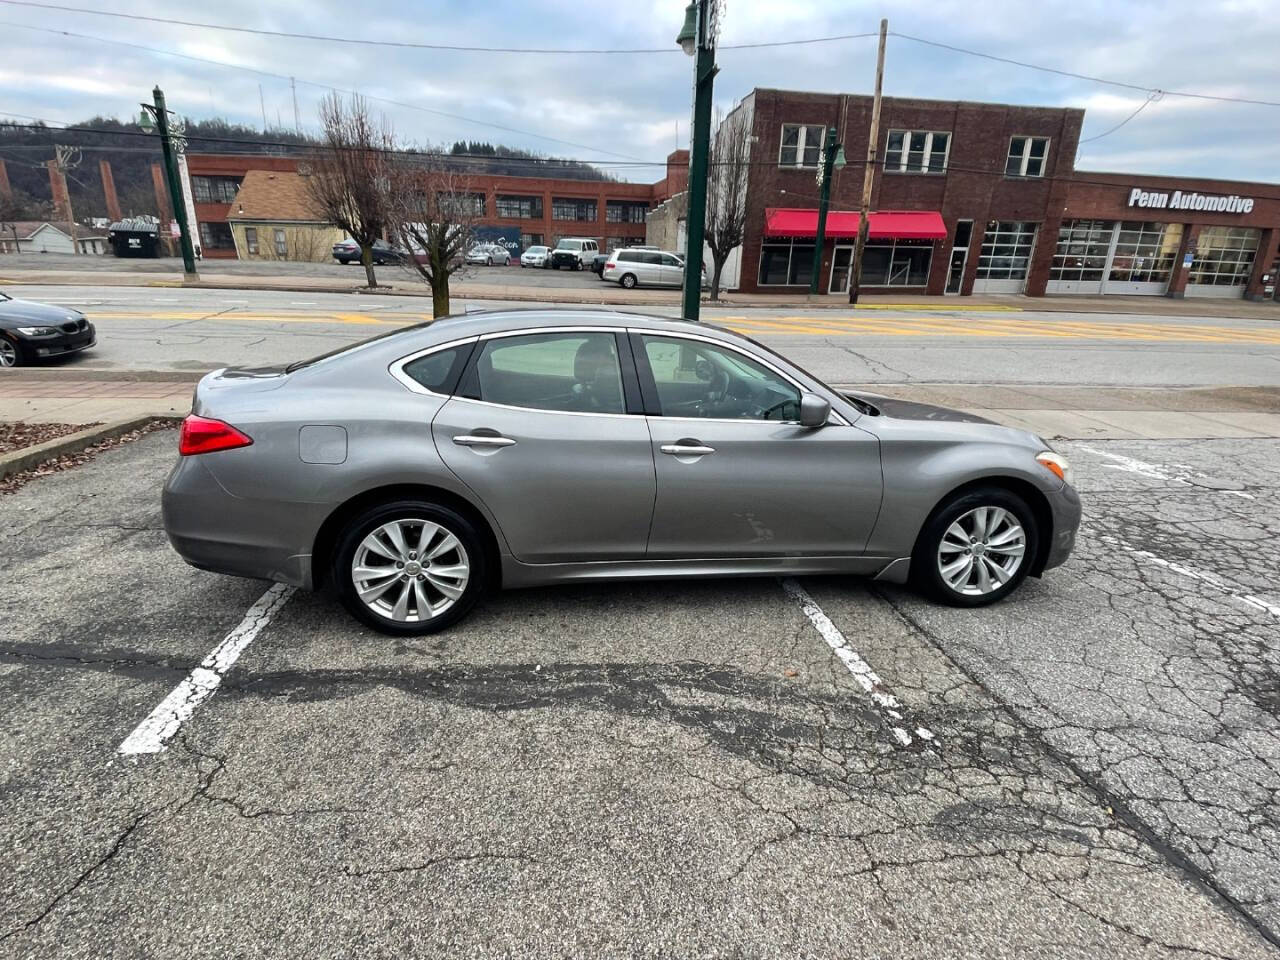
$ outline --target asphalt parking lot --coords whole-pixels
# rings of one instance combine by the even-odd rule
[[[7,588],[0,597],[0,699],[7,735],[0,744],[0,955],[18,957],[494,956],[1273,957],[1279,924],[1280,657],[1272,640],[1280,613],[1276,439],[1067,442],[1087,508],[1079,549],[1070,563],[996,608],[965,612],[933,606],[906,591],[842,579],[586,586],[499,594],[452,631],[406,642],[365,631],[326,596],[277,593],[268,614],[245,618],[270,585],[194,571],[171,553],[160,525],[158,492],[173,457],[173,434],[161,431],[0,499]],[[121,745],[228,636],[252,640],[157,753],[121,754]]]

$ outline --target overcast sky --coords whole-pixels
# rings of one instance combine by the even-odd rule
[[[477,139],[604,163],[626,158],[660,162],[675,145],[687,146],[692,63],[674,45],[686,0],[602,0],[593,3],[510,0],[373,3],[321,0],[222,0],[217,4],[162,5],[140,0],[65,0],[72,5],[257,28],[382,40],[516,47],[662,47],[672,52],[625,55],[542,55],[420,51],[304,41],[153,24],[0,3],[0,115],[75,122],[96,114],[131,118],[156,82],[164,88],[171,108],[196,118],[219,116],[260,127],[259,82],[269,124],[294,125],[290,82],[240,68],[296,77],[302,127],[314,131],[318,101],[329,85],[420,108],[380,102],[402,140],[425,145]],[[1059,69],[1157,88],[1280,101],[1280,22],[1274,0],[1176,0],[1040,3],[964,0],[882,6],[826,0],[725,0],[722,45],[875,31],[881,14],[890,15],[890,30]],[[1165,96],[1115,133],[1081,146],[1078,168],[1280,182],[1280,108]],[[1142,104],[1146,94],[949,52],[890,36],[887,58],[885,94],[1081,107],[1087,109],[1083,138],[1106,132]],[[869,94],[874,80],[875,39],[857,39],[801,46],[719,51],[715,101],[725,110],[756,86]],[[92,40],[20,28],[16,24],[59,30],[232,64],[214,65]],[[609,167],[628,179],[659,179],[656,168]]]

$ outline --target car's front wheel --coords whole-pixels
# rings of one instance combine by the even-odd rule
[[[23,348],[19,343],[0,333],[0,367],[15,367],[23,365],[25,360]]]
[[[1040,533],[1033,512],[1022,498],[1006,488],[991,486],[967,490],[952,496],[937,508],[921,530],[912,559],[912,577],[925,592],[949,606],[975,607],[997,602],[1012,593],[1025,579],[1036,556]]]
[[[359,621],[388,634],[429,634],[460,621],[476,603],[484,589],[487,574],[485,549],[480,535],[471,521],[454,510],[424,501],[405,500],[383,504],[363,512],[347,525],[335,550],[331,576],[343,604]]]

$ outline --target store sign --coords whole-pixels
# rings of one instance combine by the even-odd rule
[[[1134,186],[1129,193],[1128,204],[1129,208],[1184,210],[1246,214],[1252,212],[1255,203],[1254,198],[1235,195],[1216,195],[1176,190],[1171,193],[1156,191],[1146,191]]]

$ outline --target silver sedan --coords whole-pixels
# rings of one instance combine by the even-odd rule
[[[974,607],[1007,597],[1025,579],[1065,562],[1073,546],[1081,509],[1066,460],[1033,434],[941,408],[837,391],[756,342],[705,324],[590,311],[533,310],[462,315],[402,330],[284,368],[215,371],[201,380],[180,436],[180,457],[165,486],[162,509],[169,538],[181,557],[201,569],[333,590],[356,618],[387,633],[412,634],[437,631],[461,619],[489,589],[590,580],[854,573],[916,586],[944,603]]]

